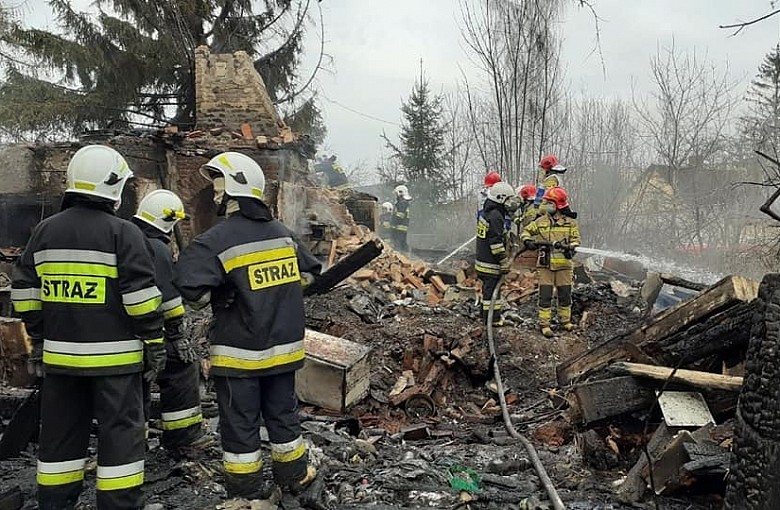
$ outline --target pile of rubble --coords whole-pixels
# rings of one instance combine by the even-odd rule
[[[392,302],[409,297],[435,306],[454,302],[475,301],[481,290],[481,284],[471,264],[466,263],[447,271],[434,269],[425,262],[418,259],[412,260],[406,255],[396,251],[385,243],[383,253],[369,264],[355,273],[351,279],[363,289],[380,288]],[[506,276],[502,291],[502,299],[510,305],[527,302],[536,292],[537,283],[535,273],[526,267],[515,265],[510,273]],[[338,238],[334,247],[334,256],[335,260],[352,252],[375,237],[371,231],[363,226],[356,226],[351,231],[351,235]]]
[[[609,470],[635,463],[619,484],[618,494],[622,501],[633,503],[642,501],[650,489],[657,495],[694,492],[718,495],[724,493],[738,396],[743,384],[744,362],[758,301],[758,283],[731,275],[710,287],[698,285],[695,296],[646,319],[638,328],[626,330],[558,364],[556,371],[558,385],[565,390],[568,421],[575,426],[584,463],[596,469]],[[640,292],[651,309],[663,283],[660,276],[650,274]],[[685,280],[675,279],[676,283],[686,284]]]

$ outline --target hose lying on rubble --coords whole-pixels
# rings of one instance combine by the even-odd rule
[[[493,332],[493,324],[494,306],[500,295],[500,291],[506,276],[502,275],[492,294],[487,320],[487,335],[490,352],[493,363],[493,371],[499,397],[504,423],[509,434],[514,438],[518,439],[523,444],[555,510],[565,510],[565,507],[542,463],[533,445],[522,435],[517,432],[511,421],[504,393],[504,388],[500,372],[496,347]],[[512,252],[510,260],[514,259],[520,252]]]

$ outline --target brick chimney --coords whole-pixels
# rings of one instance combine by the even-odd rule
[[[280,132],[280,120],[261,77],[254,68],[252,60],[245,51],[240,51],[230,54],[211,54],[207,46],[200,46],[195,51],[196,121],[197,129],[207,130],[213,128],[223,127],[231,131],[241,132],[241,124],[248,123],[255,135],[278,136]]]

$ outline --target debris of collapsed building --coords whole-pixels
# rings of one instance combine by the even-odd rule
[[[179,247],[216,222],[210,188],[198,175],[198,167],[219,150],[239,150],[261,163],[269,182],[265,198],[276,216],[289,225],[329,269],[329,277],[306,298],[306,362],[297,379],[304,433],[321,476],[298,500],[276,494],[265,501],[225,501],[220,450],[214,446],[193,460],[175,460],[159,445],[159,423],[152,421],[145,487],[150,504],[162,508],[497,508],[549,508],[549,500],[523,449],[502,424],[500,398],[487,383],[494,375],[477,302],[480,291],[470,255],[441,267],[395,251],[376,238],[377,202],[369,195],[314,186],[308,168],[309,144],[281,122],[243,55],[219,56],[200,49],[196,57],[199,126],[191,132],[172,127],[153,133],[92,133],[88,139],[116,146],[131,163],[137,178],[127,189],[119,215],[129,215],[146,192],[164,186],[181,195],[192,220],[176,230]],[[729,447],[733,443],[734,413],[752,324],[767,300],[757,300],[758,284],[732,276],[710,287],[667,275],[648,274],[643,268],[615,257],[596,264],[592,258],[577,265],[573,312],[578,329],[549,340],[538,335],[534,319],[536,286],[533,255],[527,254],[514,265],[503,288],[505,327],[497,331],[499,360],[511,422],[531,438],[563,499],[570,508],[615,508],[647,498],[648,486],[662,497],[686,492],[685,508],[697,508],[690,493],[723,494]],[[0,508],[30,508],[35,489],[35,394],[24,364],[31,345],[20,321],[11,317],[6,279],[0,285],[0,409]],[[65,162],[84,141],[70,144],[13,147],[0,154],[0,176],[7,192],[0,196],[0,247],[0,272],[7,274],[34,223],[57,209],[64,182]],[[210,431],[219,433],[218,415],[209,381],[208,342],[211,320],[209,311],[189,312],[188,331],[199,343],[203,381],[203,413]],[[159,420],[158,402],[153,398],[152,417]],[[94,477],[95,465],[91,462],[86,477]]]

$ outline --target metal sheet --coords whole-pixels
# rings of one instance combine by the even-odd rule
[[[666,391],[658,396],[659,403],[666,425],[672,427],[701,427],[711,423],[715,423],[714,419],[701,393],[692,392]]]

